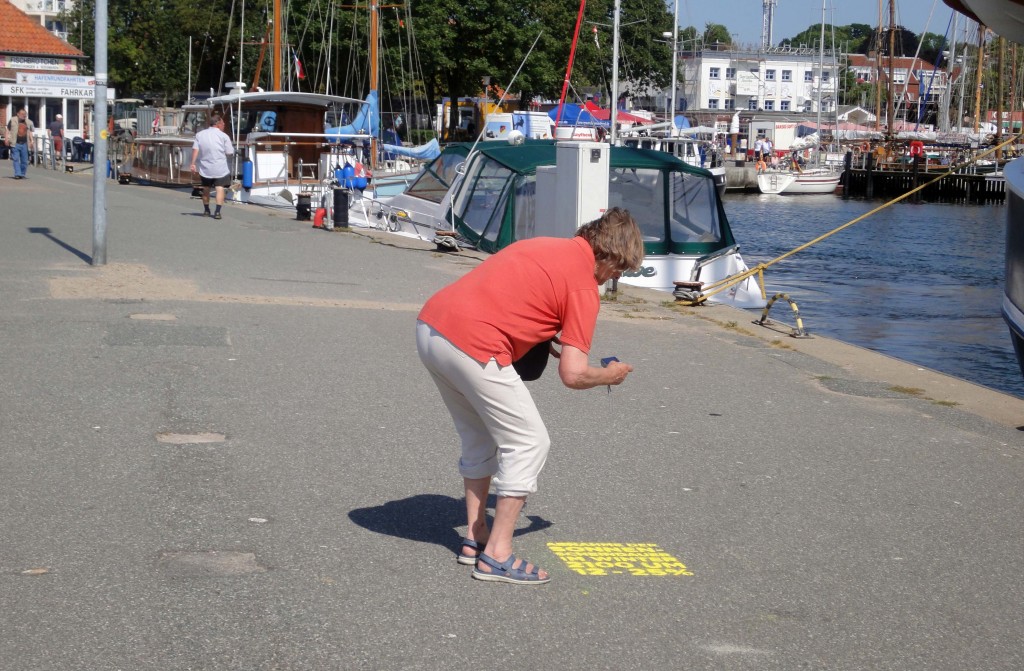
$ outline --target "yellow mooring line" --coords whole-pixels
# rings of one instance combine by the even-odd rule
[[[710,297],[735,285],[755,275],[763,298],[767,299],[764,281],[764,271],[771,266],[830,237],[835,234],[903,200],[963,168],[972,164],[1012,143],[1021,141],[1024,134],[1012,136],[1003,142],[961,164],[950,166],[949,170],[864,214],[859,216],[832,230],[773,259],[709,285],[701,291],[700,295],[692,299],[681,298],[676,301],[693,307],[704,302]],[[796,337],[809,337],[800,322],[798,307],[786,294],[776,294],[765,308],[760,320],[753,322],[762,325],[766,323],[768,311],[778,298],[783,298],[789,302],[797,317],[797,328],[791,336]]]

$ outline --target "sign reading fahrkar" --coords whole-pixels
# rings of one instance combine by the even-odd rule
[[[95,98],[95,86],[70,86],[39,84],[11,84],[5,83],[0,85],[0,95],[27,97],[40,97],[88,100]],[[107,89],[107,99],[112,101],[115,97],[115,89]]]

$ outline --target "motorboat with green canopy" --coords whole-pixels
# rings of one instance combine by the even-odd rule
[[[439,231],[453,234],[459,245],[494,253],[516,241],[547,233],[553,228],[541,219],[553,216],[543,193],[551,190],[551,170],[558,170],[555,141],[527,140],[518,144],[497,142],[449,145],[405,191],[387,200],[352,202],[350,224],[378,227],[428,241],[437,241]],[[622,276],[621,283],[673,292],[676,281],[713,283],[747,270],[734,237],[712,174],[664,152],[630,147],[613,146],[608,156],[608,207],[628,208],[643,232],[646,256],[640,270]],[[741,307],[758,308],[766,304],[757,282],[749,279],[709,298]],[[559,234],[569,237],[575,233],[575,223]]]

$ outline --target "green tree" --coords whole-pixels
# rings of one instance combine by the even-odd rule
[[[108,84],[117,89],[120,95],[141,95],[161,102],[180,101],[184,99],[188,85],[189,36],[193,35],[204,44],[199,50],[208,56],[194,68],[193,85],[200,89],[217,84],[212,74],[219,71],[219,61],[214,62],[213,51],[222,49],[223,41],[213,36],[226,33],[226,16],[230,6],[206,5],[196,6],[183,0],[110,0],[108,4]],[[62,17],[69,27],[69,40],[89,57],[88,68],[92,65],[95,54],[95,0],[82,0]]]

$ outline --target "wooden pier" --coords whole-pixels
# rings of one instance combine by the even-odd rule
[[[949,169],[945,166],[925,165],[919,161],[915,165],[894,167],[884,164],[875,167],[869,159],[864,167],[846,167],[841,181],[844,197],[858,197],[888,199],[896,197],[932,180]],[[910,200],[917,202],[953,202],[980,203],[1003,202],[1005,198],[1005,184],[1001,173],[958,173],[946,176],[911,196]]]

